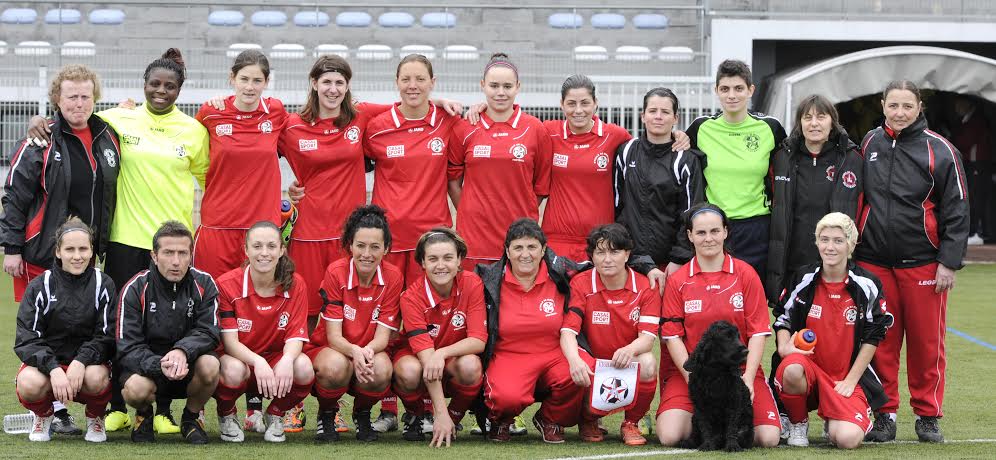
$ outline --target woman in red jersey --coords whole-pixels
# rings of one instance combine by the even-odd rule
[[[283,414],[308,396],[314,382],[314,370],[308,357],[302,353],[303,345],[308,339],[306,320],[306,285],[299,275],[295,275],[293,262],[287,256],[279,229],[273,222],[261,221],[252,225],[246,232],[244,254],[248,261],[247,266],[229,271],[218,278],[220,329],[224,354],[220,356],[220,378],[215,394],[217,402],[221,440],[229,442],[243,442],[244,434],[236,413],[236,401],[252,386],[264,397],[274,399],[266,411],[264,441],[281,443],[285,440]]]
[[[688,373],[683,366],[705,332],[715,321],[725,320],[738,327],[741,339],[749,350],[742,378],[753,400],[754,445],[758,447],[774,447],[778,445],[781,425],[774,399],[760,364],[767,338],[771,335],[764,289],[755,271],[746,263],[728,254],[724,246],[728,231],[728,219],[721,209],[711,204],[704,203],[692,207],[686,214],[685,224],[695,252],[694,257],[668,278],[663,299],[663,326],[660,334],[669,354],[661,359],[661,401],[657,413],[657,430],[661,444],[674,446],[691,435],[693,408],[688,389]]]
[[[386,350],[392,333],[397,331],[400,323],[399,299],[403,286],[403,276],[398,268],[383,261],[392,244],[392,237],[384,210],[372,204],[355,209],[343,226],[342,244],[352,257],[339,259],[328,266],[320,289],[323,300],[322,321],[313,332],[307,355],[312,358],[316,375],[313,391],[319,401],[319,422],[315,440],[319,442],[337,442],[340,434],[334,428],[339,399],[348,391],[354,396],[354,413],[357,440],[370,442],[378,438],[371,425],[370,410],[389,390],[392,374],[392,362]]]
[[[456,228],[467,241],[468,253],[463,262],[464,268],[471,269],[478,263],[491,263],[501,258],[503,234],[516,218],[527,217],[535,220],[539,218],[539,202],[549,194],[550,162],[552,158],[550,138],[541,122],[536,118],[523,112],[515,100],[520,88],[518,69],[505,53],[495,53],[487,64],[480,84],[486,98],[487,107],[479,122],[473,126],[462,120],[457,123],[450,146],[449,191],[457,210]]]

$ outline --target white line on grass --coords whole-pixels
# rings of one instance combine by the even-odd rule
[[[673,455],[689,453],[697,453],[697,450],[681,449],[672,449],[668,450],[656,450],[611,454],[577,457],[559,457],[550,460],[602,460],[620,458],[628,458],[643,457],[665,455]],[[954,444],[969,443],[996,443],[996,439],[965,439],[963,440],[948,440],[944,443]],[[886,444],[919,444],[919,441],[905,440],[893,441],[886,443],[869,443],[869,445]]]

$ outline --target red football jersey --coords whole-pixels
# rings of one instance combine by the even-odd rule
[[[501,287],[499,325],[499,336],[496,346],[496,352],[531,353],[540,353],[559,349],[559,330],[563,322],[564,295],[558,291],[554,282],[549,276],[545,262],[542,262],[534,285],[528,292],[524,291],[518,281],[513,275],[510,268],[506,268]]]
[[[738,327],[744,345],[748,344],[750,338],[757,335],[771,335],[769,314],[762,284],[752,267],[739,259],[726,255],[722,270],[717,272],[701,272],[695,257],[668,278],[663,299],[663,315],[665,319],[661,334],[663,339],[681,337],[689,353],[693,351],[704,333],[714,321],[725,320]]]
[[[273,98],[261,98],[259,107],[251,112],[242,112],[234,106],[234,95],[225,100],[225,109],[220,111],[205,103],[195,117],[207,128],[210,139],[210,165],[206,175],[205,190],[201,206],[201,224],[208,227],[225,228],[248,228],[257,221],[266,220],[280,224],[281,178],[277,153],[277,143],[287,120],[287,114],[280,100]]]
[[[403,280],[403,275],[397,267],[384,262],[379,266],[370,287],[362,287],[354,267],[352,258],[344,258],[336,261],[328,266],[321,288],[321,294],[327,305],[321,314],[322,320],[311,335],[312,343],[317,346],[328,346],[325,321],[342,323],[343,337],[352,344],[365,346],[374,338],[377,327],[383,326],[397,332],[400,323],[399,302]]]
[[[549,195],[551,148],[550,138],[540,120],[523,113],[517,104],[510,119],[505,122],[495,122],[482,112],[480,121],[475,127],[461,119],[455,126],[449,153],[449,178],[463,177],[463,189],[457,212],[456,228],[468,245],[468,257],[499,259],[503,251],[504,237],[509,225],[518,218],[527,217],[538,220],[538,196]]]
[[[286,128],[280,137],[279,152],[286,158],[298,181],[305,189],[305,196],[297,206],[300,215],[293,234],[294,240],[317,241],[340,238],[344,221],[355,208],[366,203],[365,169],[362,140],[367,131],[368,122],[377,115],[391,109],[391,105],[361,103],[356,105],[357,113],[353,120],[344,128],[337,128],[334,124],[335,119],[319,119],[311,123],[303,121],[299,114],[291,114]]]
[[[851,369],[851,358],[854,351],[855,321],[860,320],[855,303],[846,289],[846,282],[828,283],[820,279],[817,284],[813,300],[806,321],[806,327],[814,331],[817,337],[817,345],[814,350],[813,358],[816,364],[835,380],[843,380]]]
[[[392,238],[392,252],[412,250],[423,233],[436,226],[453,226],[447,199],[447,148],[456,118],[432,104],[424,119],[406,120],[397,105],[387,112],[379,115],[370,121],[364,141],[364,153],[375,161],[374,185],[372,203],[385,209],[391,226]]]
[[[293,341],[308,342],[307,309],[307,289],[304,280],[295,273],[291,290],[279,292],[275,296],[263,297],[255,292],[248,267],[231,270],[218,278],[220,328],[221,332],[238,332],[239,341],[253,352],[259,354],[281,352],[286,342]]]
[[[600,359],[611,359],[616,350],[632,343],[640,333],[648,334],[656,339],[659,329],[661,310],[661,300],[657,292],[649,287],[649,278],[628,268],[629,275],[625,288],[617,290],[607,290],[596,270],[579,273],[571,280],[571,296],[569,310],[564,319],[562,329],[576,334],[584,332],[594,357]]]
[[[483,284],[479,277],[472,272],[463,270],[457,273],[449,298],[442,299],[435,293],[427,279],[423,278],[411,284],[401,297],[401,310],[405,333],[412,351],[416,354],[423,350],[443,348],[470,337],[486,342],[488,337],[486,322],[487,318],[483,295]]]
[[[595,226],[614,222],[613,168],[617,147],[632,138],[628,131],[616,125],[604,123],[595,116],[592,131],[577,135],[570,131],[567,121],[548,121],[544,123],[553,143],[553,149],[550,192],[544,213],[543,230],[551,238],[564,238],[583,241]]]

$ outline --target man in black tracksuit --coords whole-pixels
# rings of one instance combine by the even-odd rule
[[[191,232],[181,222],[167,221],[157,232],[153,240],[152,263],[149,269],[136,275],[123,287],[118,311],[117,340],[117,358],[122,372],[119,378],[123,386],[122,393],[126,402],[137,409],[136,423],[131,436],[134,442],[154,442],[151,405],[158,395],[173,399],[188,398],[181,420],[181,434],[192,444],[205,444],[208,438],[197,416],[214,392],[219,378],[219,360],[213,353],[219,343],[217,286],[211,276],[190,266],[193,243]]]

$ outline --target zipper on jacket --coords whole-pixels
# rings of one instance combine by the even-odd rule
[[[888,185],[886,192],[893,190],[892,182],[896,151],[895,147],[896,143],[896,139],[893,139],[889,160]],[[886,240],[887,258],[890,266],[895,266],[895,258],[893,253],[892,242],[894,239],[887,235]],[[887,199],[886,218],[882,225],[886,225],[893,220],[892,219],[891,209],[893,200],[891,199]]]

